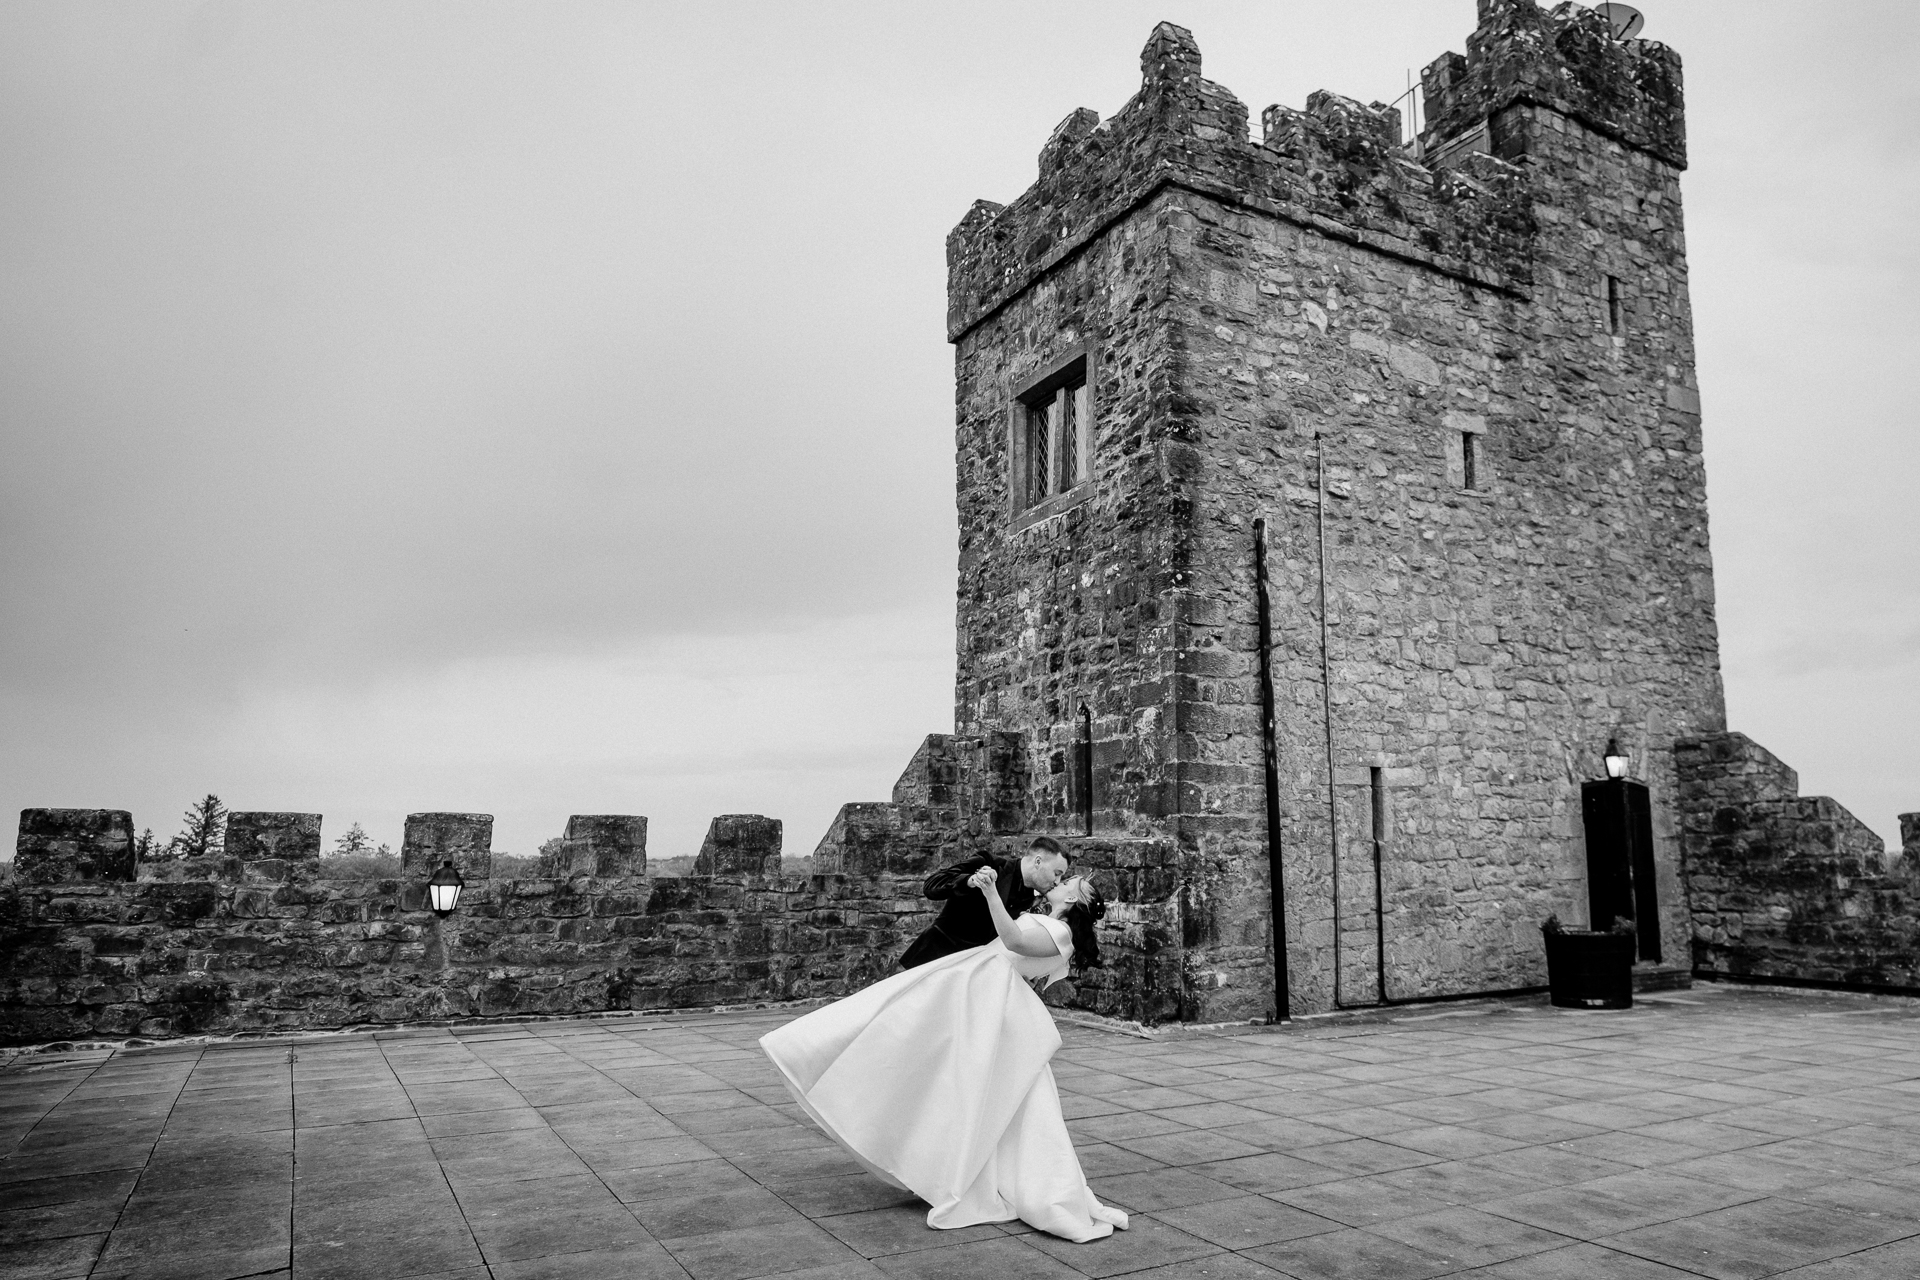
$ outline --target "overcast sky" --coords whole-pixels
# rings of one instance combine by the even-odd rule
[[[954,558],[951,356],[944,339],[944,235],[977,197],[1007,202],[1027,186],[1050,128],[1077,106],[1112,115],[1138,86],[1138,50],[1160,18],[1192,28],[1212,77],[1259,111],[1320,89],[1385,100],[1472,28],[1473,0],[901,4],[543,3],[8,3],[0,7],[0,839],[24,806],[122,807],[164,836],[207,790],[239,808],[322,811],[328,844],[354,821],[396,848],[407,811],[493,812],[496,850],[530,853],[577,811],[649,814],[653,857],[694,852],[711,814],[760,811],[786,820],[788,853],[810,852],[842,801],[882,799],[921,737],[951,728]],[[1692,168],[1684,178],[1729,719],[1897,844],[1896,812],[1920,809],[1920,447],[1912,385],[1919,331],[1920,9],[1907,3],[1649,0],[1647,30],[1685,58]]]

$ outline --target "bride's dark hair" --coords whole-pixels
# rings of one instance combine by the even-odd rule
[[[1102,966],[1094,924],[1106,914],[1106,900],[1090,881],[1085,881],[1086,898],[1068,907],[1061,917],[1070,928],[1073,945],[1072,967],[1082,970]]]

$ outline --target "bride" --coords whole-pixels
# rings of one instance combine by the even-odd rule
[[[986,898],[998,938],[894,975],[771,1031],[759,1041],[806,1113],[872,1174],[927,1201],[929,1226],[947,1229],[1020,1218],[1038,1230],[1079,1242],[1102,1238],[1128,1225],[1125,1212],[1099,1204],[1088,1188],[1064,1121],[1049,1061],[1062,1043],[1051,1016],[1028,980],[1050,983],[1066,976],[1070,961],[1082,968],[1100,964],[1092,923],[1105,914],[1104,900],[1084,876],[1064,881],[1017,921],[1008,915],[988,866],[967,881]]]

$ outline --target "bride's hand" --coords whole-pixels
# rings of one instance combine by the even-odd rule
[[[984,893],[993,892],[997,880],[997,873],[992,867],[983,867],[969,878],[968,884]]]

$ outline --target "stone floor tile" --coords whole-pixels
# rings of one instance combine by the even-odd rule
[[[0,1184],[0,1211],[21,1210],[73,1201],[94,1200],[112,1200],[123,1203],[132,1190],[139,1176],[139,1168],[122,1168]]]
[[[1152,1217],[1208,1242],[1235,1250],[1344,1229],[1345,1224],[1267,1197],[1254,1195],[1156,1211]]]
[[[1090,1095],[1062,1093],[1061,1106],[1063,1117],[1069,1121],[1085,1118],[1128,1113],[1125,1105]]]
[[[1110,1142],[1129,1137],[1146,1136],[1182,1131],[1186,1126],[1152,1112],[1121,1111],[1114,1113],[1070,1121],[1069,1130],[1077,1143]]]
[[[144,1203],[136,1194],[108,1239],[96,1268],[96,1274],[135,1277],[145,1280],[203,1280],[208,1277],[247,1276],[287,1266],[289,1254],[288,1204],[259,1200],[214,1206],[197,1204],[193,1198],[157,1197]]]
[[[1164,1111],[1176,1107],[1205,1104],[1210,1101],[1200,1096],[1180,1089],[1165,1086],[1143,1085],[1135,1081],[1135,1087],[1122,1091],[1104,1095],[1108,1101],[1138,1110]]]
[[[615,1171],[595,1170],[606,1184],[623,1202],[627,1202],[721,1192],[753,1190],[764,1185],[729,1161],[714,1157],[707,1159],[643,1166],[632,1169]]]
[[[1282,1274],[1247,1257],[1229,1252],[1220,1252],[1127,1274],[1130,1280],[1289,1280]]]
[[[1697,1218],[1683,1218],[1604,1238],[1594,1244],[1677,1268],[1689,1274],[1706,1276],[1716,1280],[1754,1280],[1777,1273],[1805,1261],[1781,1258],[1770,1244],[1713,1227]]]
[[[1163,1169],[1089,1180],[1090,1188],[1102,1203],[1109,1203],[1131,1212],[1148,1212],[1200,1203],[1211,1200],[1236,1197],[1241,1192],[1225,1183],[1188,1169]]]
[[[1398,1132],[1426,1127],[1428,1122],[1418,1117],[1380,1107],[1350,1107],[1343,1104],[1338,1108],[1309,1113],[1306,1118],[1316,1125],[1341,1132],[1350,1137],[1384,1138]],[[1259,1100],[1263,1108],[1269,1106],[1265,1100]]]
[[[1188,1091],[1219,1102],[1236,1102],[1248,1098],[1265,1096],[1273,1088],[1268,1078],[1250,1078],[1243,1075],[1223,1075],[1223,1079],[1182,1086]],[[1219,1069],[1224,1073],[1227,1068],[1223,1067]],[[1246,1064],[1229,1064],[1235,1066]]]
[[[1092,1241],[1078,1243],[1035,1232],[1019,1237],[1024,1243],[1076,1272],[1091,1277],[1107,1277],[1135,1272],[1144,1268],[1197,1259],[1223,1252],[1223,1247],[1149,1215],[1133,1215],[1129,1228]]]
[[[681,1131],[700,1137],[747,1131],[759,1132],[782,1127],[799,1127],[786,1113],[777,1108],[751,1103],[747,1105],[712,1110],[683,1113],[671,1118],[671,1123]]]
[[[1326,1182],[1266,1193],[1270,1198],[1350,1227],[1366,1227],[1398,1218],[1433,1212],[1449,1207],[1452,1202],[1396,1186],[1386,1180],[1392,1175],[1375,1175],[1367,1177]]]
[[[1920,1237],[1912,1237],[1900,1241],[1822,1261],[1779,1273],[1776,1280],[1905,1280],[1920,1275]]]
[[[816,1219],[817,1224],[867,1258],[949,1246],[976,1240],[999,1238],[1002,1233],[992,1224],[945,1230],[930,1227],[926,1220],[928,1209],[922,1202]]]
[[[864,1167],[837,1145],[832,1147],[745,1154],[733,1157],[732,1163],[744,1173],[765,1185],[777,1187],[783,1184],[817,1178],[865,1173]],[[679,1141],[697,1146],[699,1140],[688,1138]],[[652,1163],[661,1163],[657,1157]]]
[[[1285,1153],[1312,1146],[1347,1140],[1356,1135],[1343,1130],[1318,1124],[1299,1117],[1269,1115],[1256,1121],[1234,1126],[1230,1132],[1232,1137],[1268,1151]]]
[[[19,1152],[0,1159],[0,1185],[21,1182],[42,1182],[54,1179],[144,1167],[153,1140],[128,1142],[104,1138],[84,1145]]]
[[[1346,1176],[1339,1171],[1285,1153],[1263,1153],[1193,1166],[1189,1170],[1242,1192],[1263,1194],[1341,1180]]]
[[[155,1146],[139,1182],[140,1195],[200,1189],[214,1190],[238,1183],[289,1182],[294,1174],[294,1131],[284,1130],[204,1137],[188,1131],[164,1138]]]
[[[730,1086],[726,1088],[648,1096],[646,1103],[660,1113],[669,1117],[695,1112],[756,1105],[754,1101],[736,1088]]]
[[[1357,1176],[1385,1172],[1438,1162],[1440,1157],[1370,1138],[1354,1138],[1343,1142],[1316,1145],[1301,1149],[1300,1158],[1327,1167],[1347,1176]]]
[[[528,1105],[516,1108],[484,1111],[440,1113],[422,1116],[420,1121],[428,1137],[448,1137],[477,1133],[489,1133],[549,1127],[540,1113]]]
[[[1711,1227],[1771,1243],[1805,1261],[1833,1256],[1884,1243],[1912,1233],[1904,1223],[1868,1218],[1855,1213],[1768,1197],[1697,1215],[1695,1220]]]
[[[1694,1280],[1696,1274],[1653,1261],[1588,1243],[1579,1243],[1460,1273],[1478,1280]]]
[[[1198,1104],[1160,1109],[1154,1113],[1177,1121],[1191,1128],[1206,1130],[1231,1129],[1246,1124],[1271,1119],[1270,1113],[1228,1101],[1212,1101]]]
[[[1532,1144],[1518,1140],[1501,1137],[1462,1125],[1443,1124],[1424,1128],[1399,1131],[1390,1136],[1391,1145],[1444,1159],[1467,1159],[1515,1149]]]
[[[321,1280],[362,1280],[370,1276],[390,1277],[419,1276],[481,1265],[484,1261],[451,1193],[442,1185],[437,1191],[327,1204],[295,1203],[293,1238],[293,1265],[296,1276]]]
[[[1123,1146],[1106,1143],[1095,1143],[1074,1148],[1084,1175],[1088,1180],[1163,1167],[1160,1161]]]
[[[873,1263],[883,1274],[901,1280],[995,1280],[1032,1277],[1036,1280],[1087,1276],[1088,1272],[1037,1249],[1029,1241],[1041,1239],[1037,1236],[1005,1237],[994,1240],[978,1240],[876,1258]],[[1082,1249],[1090,1246],[1068,1246]]]
[[[1667,1166],[1666,1172],[1682,1177],[1705,1180],[1751,1192],[1769,1194],[1816,1187],[1825,1183],[1843,1180],[1847,1174],[1824,1169],[1811,1168],[1769,1158],[1762,1150],[1749,1150],[1704,1157]]]
[[[1628,1127],[1623,1132],[1692,1146],[1709,1153],[1721,1153],[1752,1148],[1777,1140],[1775,1136],[1754,1130],[1707,1120],[1692,1119],[1639,1124]]]
[[[916,1195],[887,1183],[867,1172],[781,1183],[774,1192],[810,1219],[902,1205],[924,1205]]]
[[[12,1280],[67,1280],[88,1275],[108,1237],[102,1233],[51,1239],[35,1239],[0,1242],[0,1275]]]
[[[106,1232],[112,1229],[118,1220],[124,1203],[124,1198],[73,1200],[27,1208],[0,1211],[0,1244],[17,1243],[31,1240],[52,1239]]]
[[[1560,1144],[1547,1144],[1472,1158],[1459,1163],[1527,1181],[1537,1185],[1565,1185],[1628,1172],[1633,1166],[1573,1151]]]
[[[418,1083],[408,1085],[405,1091],[412,1105],[412,1112],[423,1117],[447,1113],[526,1108],[532,1104],[503,1079],[476,1079],[440,1083]]]
[[[832,1141],[810,1126],[784,1124],[763,1129],[700,1135],[700,1142],[725,1157],[833,1146]]]
[[[680,1238],[748,1228],[776,1227],[782,1231],[804,1225],[805,1218],[781,1197],[755,1184],[740,1188],[644,1199],[627,1203],[629,1209],[652,1236],[670,1243]]]
[[[817,1270],[822,1275],[860,1275],[868,1264],[854,1250],[812,1223],[799,1221],[772,1231],[763,1226],[744,1227],[664,1241],[665,1247],[694,1280],[750,1280],[757,1277]]]
[[[1453,1206],[1442,1211],[1392,1220],[1369,1229],[1462,1267],[1482,1266],[1566,1245],[1571,1238],[1525,1223],[1499,1217],[1468,1206]]]
[[[1426,1280],[1460,1270],[1457,1264],[1368,1230],[1351,1229],[1298,1238],[1248,1250],[1243,1256],[1281,1272],[1292,1280]]]
[[[1267,1154],[1262,1147],[1215,1130],[1187,1130],[1187,1131],[1115,1140],[1115,1145],[1157,1163],[1172,1166],[1185,1166]]]
[[[650,1241],[619,1247],[557,1253],[525,1260],[492,1262],[490,1272],[492,1280],[686,1280],[688,1273],[662,1245]]]
[[[620,1250],[648,1243],[653,1239],[632,1214],[595,1176],[583,1175],[562,1178],[468,1184],[454,1189],[463,1217],[488,1262],[520,1260],[589,1249]]]
[[[1853,1213],[1869,1219],[1883,1219],[1890,1225],[1920,1232],[1920,1198],[1913,1187],[1896,1186],[1873,1179],[1848,1179],[1805,1190],[1780,1192],[1779,1197],[1815,1207]]]

